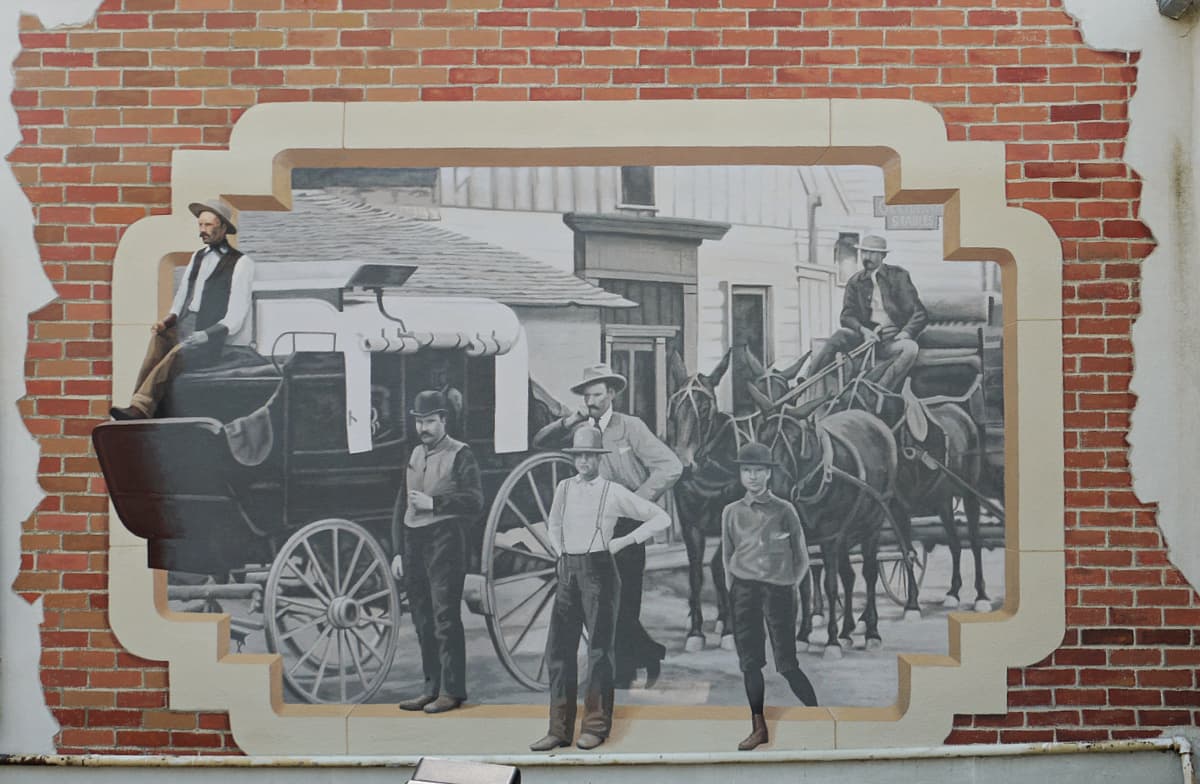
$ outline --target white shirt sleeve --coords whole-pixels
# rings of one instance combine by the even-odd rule
[[[671,524],[671,518],[663,509],[651,501],[635,494],[615,482],[610,482],[608,501],[619,517],[625,517],[643,521],[641,525],[630,534],[638,544],[644,543],[653,537],[655,533],[668,529]]]
[[[236,334],[242,327],[250,311],[252,303],[254,272],[254,262],[247,256],[243,255],[237,262],[234,270],[226,313],[219,323],[226,326],[230,335]]]
[[[553,556],[561,555],[564,535],[563,528],[564,522],[563,517],[565,509],[566,484],[570,479],[564,479],[556,486],[547,522],[547,533]]]

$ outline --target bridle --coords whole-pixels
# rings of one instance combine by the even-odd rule
[[[716,411],[716,401],[715,394],[695,376],[691,376],[684,385],[677,390],[668,398],[667,413],[668,420],[673,420],[676,409],[686,401],[695,417],[696,421],[701,424],[702,431],[699,442],[701,450],[707,443],[716,417],[711,414],[705,418],[696,397],[702,397],[708,401],[710,406],[710,412]]]

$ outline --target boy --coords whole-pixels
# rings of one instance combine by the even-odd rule
[[[799,667],[795,641],[798,586],[809,570],[807,545],[795,507],[770,492],[770,478],[775,464],[769,448],[752,442],[740,449],[736,460],[745,497],[725,507],[722,517],[722,548],[731,608],[735,643],[752,717],[752,732],[738,746],[738,750],[750,750],[769,741],[764,715],[765,687],[762,671],[766,661],[764,627],[769,632],[777,671],[786,679],[797,698],[809,707],[818,705],[812,685]]]
[[[599,475],[601,455],[608,454],[600,429],[584,425],[574,431],[571,447],[563,450],[572,456],[578,475],[561,481],[556,487],[547,525],[548,537],[558,556],[557,585],[548,634],[546,654],[550,684],[550,721],[547,735],[529,746],[532,751],[550,751],[569,744],[573,736],[577,706],[577,653],[583,629],[588,633],[588,673],[580,738],[576,745],[587,751],[604,743],[611,729],[614,703],[614,648],[620,593],[620,579],[615,556],[627,547],[642,544],[671,525],[668,514],[652,502]],[[622,536],[615,533],[620,518],[637,520],[637,527]]]

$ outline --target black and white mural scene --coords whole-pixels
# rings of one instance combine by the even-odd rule
[[[166,571],[172,610],[230,613],[231,650],[280,654],[287,702],[391,704],[432,715],[491,703],[548,705],[547,735],[529,739],[533,750],[601,746],[612,728],[614,705],[747,706],[752,722],[740,749],[767,743],[764,706],[872,706],[896,700],[898,653],[947,654],[949,612],[990,612],[1004,603],[1002,298],[997,264],[943,261],[940,207],[884,204],[882,172],[869,166],[640,166],[295,170],[291,211],[235,211],[212,194],[193,194],[199,240],[175,270],[174,298],[153,327],[135,391],[93,435],[111,498],[125,527],[148,542],[148,566]]]

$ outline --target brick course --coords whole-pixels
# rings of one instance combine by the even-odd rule
[[[1056,0],[106,0],[92,25],[44,32],[33,18],[23,19],[13,99],[23,138],[8,158],[34,209],[43,265],[60,298],[30,316],[23,418],[41,443],[40,478],[48,497],[25,524],[19,592],[44,599],[42,679],[47,699],[63,728],[57,740],[60,752],[236,753],[224,715],[166,712],[166,667],[124,653],[107,626],[105,590],[107,503],[88,435],[109,407],[111,262],[123,229],[144,216],[168,211],[170,151],[178,148],[223,148],[242,110],[274,101],[695,99],[702,98],[901,98],[930,102],[942,112],[950,139],[1006,142],[1009,203],[1043,214],[1062,240],[1068,628],[1060,649],[1035,666],[1009,671],[1009,712],[999,716],[957,716],[950,743],[1113,739],[1158,735],[1163,727],[1200,720],[1197,597],[1167,560],[1153,510],[1134,498],[1124,445],[1132,406],[1130,328],[1139,311],[1139,262],[1152,249],[1152,237],[1138,218],[1141,181],[1122,160],[1138,56],[1089,50]]]

